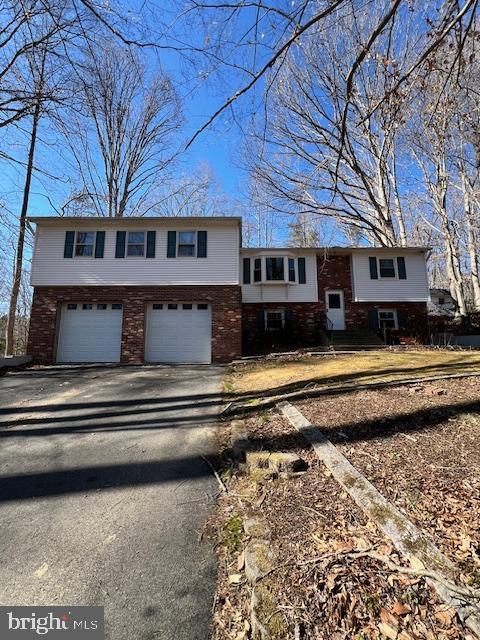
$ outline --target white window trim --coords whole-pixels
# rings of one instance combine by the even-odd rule
[[[384,257],[380,257],[376,256],[377,262],[377,267],[378,277],[379,279],[389,281],[398,280],[398,272],[397,259],[396,255],[394,258],[382,256]],[[384,259],[392,260],[393,262],[394,273],[395,273],[394,277],[382,276],[381,273],[380,264],[380,260],[386,260]]]
[[[398,331],[398,323],[397,310],[395,309],[389,308],[391,309],[385,308],[380,308],[378,309],[377,310],[377,319],[378,317],[379,328],[382,329],[381,324],[380,313],[392,313],[393,315],[394,325],[393,329]]]
[[[176,259],[184,259],[191,260],[197,258],[198,246],[198,231],[193,229],[183,229],[176,232]],[[179,255],[179,246],[186,244],[180,242],[180,233],[193,233],[195,237],[194,244],[194,255],[190,256],[183,256]]]
[[[129,231],[127,229],[126,236],[125,257],[129,259],[146,259],[146,240],[147,236],[146,231],[137,230],[133,230]],[[128,255],[128,248],[129,244],[134,245],[138,245],[142,244],[140,243],[129,242],[129,233],[144,233],[143,249],[143,253],[141,256],[137,255]]]
[[[285,309],[273,309],[269,308],[271,309],[265,309],[264,312],[264,330],[267,331],[276,331],[277,329],[268,328],[268,314],[271,313],[277,313],[281,314],[282,330],[286,329],[285,328]]]
[[[75,230],[75,235],[74,252],[73,257],[79,259],[90,259],[95,257],[96,236],[97,232],[93,230]],[[91,246],[84,243],[78,243],[78,233],[93,233],[94,237],[92,249],[92,256],[81,255],[77,255],[76,250],[77,252],[77,245],[79,244],[83,246]]]
[[[294,256],[286,254],[279,255],[269,254],[271,255],[251,256],[250,273],[250,282],[254,285],[298,285],[298,256]],[[266,260],[270,258],[283,258],[284,274],[284,278],[280,280],[267,280],[267,273]],[[255,262],[258,258],[261,262],[261,279],[256,282],[254,276],[255,272]],[[295,278],[294,282],[289,280],[289,267],[288,262],[290,258],[294,260]]]

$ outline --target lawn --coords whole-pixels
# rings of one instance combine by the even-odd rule
[[[399,352],[391,351],[365,352],[352,355],[306,357],[286,360],[263,360],[259,362],[243,364],[236,367],[228,381],[228,390],[241,394],[278,391],[278,393],[285,392],[308,385],[315,386],[340,386],[354,383],[359,384],[399,380],[408,378],[451,374],[480,372],[480,352],[438,351],[424,351]]]

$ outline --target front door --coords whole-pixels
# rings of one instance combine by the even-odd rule
[[[326,309],[329,327],[332,330],[345,330],[344,294],[343,290],[328,290],[325,292],[326,300]]]

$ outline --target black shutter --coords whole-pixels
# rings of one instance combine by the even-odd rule
[[[250,284],[251,282],[251,263],[250,258],[243,258],[243,284]]]
[[[292,328],[294,315],[292,309],[286,309],[284,313],[285,323],[285,327],[286,329],[290,329]]]
[[[116,238],[116,243],[115,258],[125,258],[126,235],[126,231],[117,231]]]
[[[406,329],[407,327],[407,315],[404,311],[400,310],[397,310],[397,316],[398,328],[401,329]]]
[[[306,261],[304,257],[299,257],[298,260],[298,272],[299,284],[306,284]]]
[[[378,274],[377,261],[376,257],[369,257],[370,277],[372,279],[378,279]]]
[[[65,236],[64,254],[64,258],[73,258],[73,254],[75,237],[75,231],[66,231]]]
[[[105,231],[97,231],[96,233],[95,248],[95,258],[103,258],[104,256],[105,235]]]
[[[378,309],[371,309],[368,311],[368,315],[369,327],[371,330],[378,331],[379,329]]]
[[[197,258],[207,258],[207,231],[197,231]]]
[[[399,279],[405,280],[407,278],[406,271],[405,258],[403,257],[397,257],[397,261],[398,275]]]
[[[176,256],[176,231],[168,231],[167,238],[167,258],[175,258]]]
[[[263,331],[265,330],[265,316],[264,309],[257,309],[256,314],[256,319],[257,329]]]
[[[146,257],[147,258],[155,258],[156,233],[156,231],[147,231]]]

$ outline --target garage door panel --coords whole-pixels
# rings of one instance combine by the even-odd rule
[[[183,308],[183,304],[177,304],[177,308],[168,308],[168,302],[161,305],[149,305],[147,316],[146,349],[146,361],[151,362],[180,363],[197,363],[202,364],[211,362],[211,308],[199,309],[198,303],[193,303],[191,308]]]
[[[90,308],[82,309],[83,303],[70,303],[63,306],[61,314],[57,352],[57,363],[107,362],[120,362],[122,323],[123,314],[121,309],[113,309],[111,304],[101,305],[108,307],[98,309],[96,303]]]

